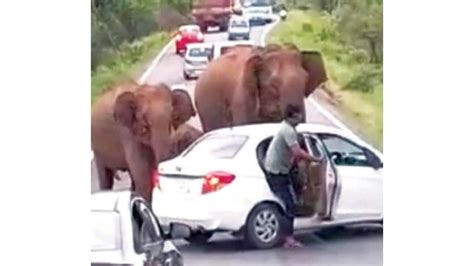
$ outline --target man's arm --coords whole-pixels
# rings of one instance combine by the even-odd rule
[[[284,134],[284,138],[286,142],[291,149],[293,156],[298,159],[302,159],[307,161],[320,162],[320,160],[315,157],[314,157],[309,154],[304,150],[301,148],[297,140],[297,135],[296,131],[291,131],[287,130]]]
[[[308,161],[316,162],[320,162],[322,160],[317,159],[316,157],[312,156],[309,154],[298,145],[300,144],[295,144],[291,146],[291,150],[293,155],[295,158],[302,159]]]

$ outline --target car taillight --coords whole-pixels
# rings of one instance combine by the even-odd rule
[[[203,194],[204,194],[217,191],[229,184],[235,179],[235,175],[225,172],[219,171],[215,171],[217,172],[212,172],[204,176],[203,180],[202,193]]]
[[[152,182],[152,187],[157,187],[158,189],[162,189],[160,188],[159,177],[159,173],[157,169],[154,169],[152,172],[151,178]]]

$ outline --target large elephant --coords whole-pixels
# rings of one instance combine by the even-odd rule
[[[92,108],[91,127],[91,133],[92,147],[98,172],[99,185],[101,190],[113,189],[114,175],[117,170],[123,170],[128,171],[132,180],[133,195],[138,195],[151,202],[152,188],[151,174],[159,162],[171,158],[172,135],[173,131],[196,114],[189,94],[183,90],[171,90],[168,86],[161,84],[155,86],[147,85],[139,85],[134,82],[126,82],[109,90],[99,98]]]
[[[209,64],[207,68],[198,81],[195,88],[195,103],[203,128],[204,132],[219,128],[245,124],[282,121],[282,112],[288,104],[295,104],[301,106],[304,111],[304,99],[310,95],[317,87],[327,80],[327,76],[321,54],[315,51],[300,51],[295,45],[287,44],[283,46],[272,44],[265,47],[236,47]]]

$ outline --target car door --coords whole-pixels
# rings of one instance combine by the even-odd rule
[[[333,218],[336,212],[341,191],[342,184],[339,177],[337,170],[329,158],[321,142],[316,136],[312,136],[308,134],[304,134],[305,144],[309,153],[313,156],[320,159],[320,163],[312,165],[308,170],[309,171],[308,175],[311,175],[316,182],[313,184],[317,193],[316,200],[316,213],[315,217],[318,218],[328,219]]]
[[[383,166],[379,158],[372,152],[368,149],[343,136],[332,134],[316,134],[322,142],[337,170],[339,176],[342,183],[342,187],[337,214],[342,216],[347,215],[366,217],[375,215],[377,216],[382,214],[383,204],[383,180],[382,178]],[[380,163],[378,167],[374,167],[373,159],[378,159]]]

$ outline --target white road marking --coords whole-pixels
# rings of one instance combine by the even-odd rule
[[[144,84],[158,63],[170,48],[173,43],[174,38],[173,38],[165,45],[160,52],[152,62],[150,66],[147,69],[142,75],[139,80],[139,84]]]

